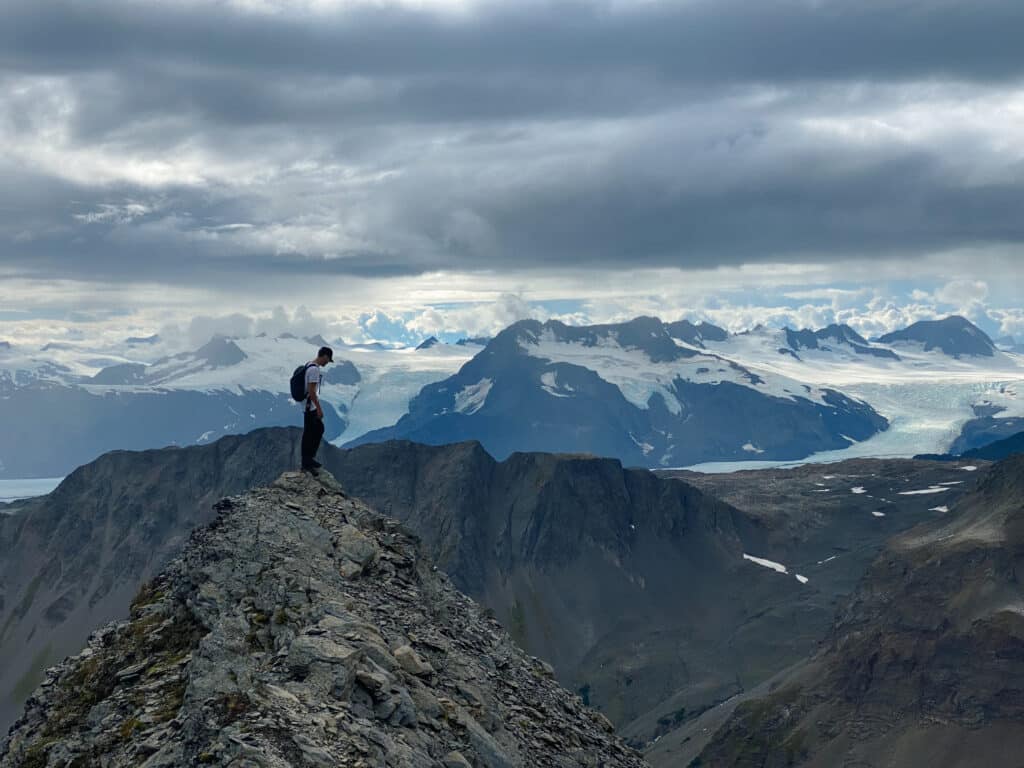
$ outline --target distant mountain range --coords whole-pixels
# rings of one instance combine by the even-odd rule
[[[395,438],[438,444],[468,439],[480,440],[494,455],[505,456],[517,450],[575,451],[614,456],[631,465],[652,467],[683,466],[705,462],[797,460],[825,452],[835,459],[846,449],[854,455],[914,455],[924,443],[948,447],[957,440],[972,440],[971,447],[1004,437],[1024,408],[1019,392],[1024,380],[1024,359],[998,350],[988,337],[964,318],[921,323],[872,343],[846,325],[832,325],[818,331],[758,328],[736,335],[706,323],[664,323],[652,317],[615,325],[574,327],[557,322],[522,321],[503,331],[455,375],[424,388],[397,423],[349,441],[350,445]],[[895,425],[894,433],[876,441],[870,440]],[[926,420],[930,433],[918,428]]]
[[[454,376],[424,388],[411,402],[409,413],[394,426],[368,433],[352,444],[398,438],[436,444],[475,439],[499,459],[518,451],[582,452],[615,457],[635,466],[683,466],[709,460],[741,460],[755,455],[767,459],[799,459],[820,451],[841,449],[867,439],[888,425],[870,406],[832,389],[812,387],[784,377],[750,369],[705,350],[703,336],[692,327],[681,329],[652,318],[640,318],[625,324],[576,328],[559,322],[521,321],[502,332]]]
[[[473,438],[499,457],[521,450],[557,450],[610,456],[636,466],[675,467],[707,462],[794,461],[816,456],[906,455],[968,450],[1013,434],[1013,419],[1024,419],[1024,357],[997,348],[985,334],[961,317],[918,324],[871,342],[844,324],[811,330],[757,328],[737,335],[708,323],[639,318],[626,323],[581,327],[523,320],[495,336],[444,344],[431,336],[416,349],[334,343],[336,363],[326,370],[324,393],[328,440],[356,444],[396,437],[436,444]],[[194,351],[170,354],[160,337],[135,337],[116,348],[94,349],[82,344],[49,344],[44,351],[9,345],[0,349],[0,418],[8,428],[0,433],[0,477],[56,476],[110,449],[203,443],[254,428],[298,423],[300,413],[286,391],[291,369],[313,356],[323,337],[261,336],[246,338],[216,337]]]

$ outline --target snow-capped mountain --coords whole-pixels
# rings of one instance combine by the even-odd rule
[[[920,347],[927,351],[937,349],[948,355],[958,358],[965,356],[972,357],[976,356],[993,357],[998,349],[989,336],[965,318],[957,316],[952,316],[941,320],[917,322],[903,330],[890,333],[880,337],[879,342],[895,346],[912,345]]]
[[[799,459],[816,452],[846,448],[887,428],[887,422],[871,406],[830,388],[809,386],[779,374],[758,372],[703,348],[712,339],[728,339],[719,329],[678,324],[667,325],[652,317],[615,325],[572,327],[559,322],[522,321],[505,330],[454,376],[425,388],[410,404],[410,411],[393,427],[363,435],[355,444],[399,437],[435,444],[476,438],[498,458],[523,450],[583,452],[614,456],[632,465],[677,466],[712,460]]]
[[[858,456],[910,456],[925,449],[941,453],[968,434],[971,447],[1006,436],[1024,412],[1024,358],[997,350],[986,355],[985,334],[959,317],[940,324],[947,337],[935,338],[929,326],[914,326],[890,344],[870,342],[847,326],[833,325],[818,331],[758,328],[734,335],[712,325],[641,318],[625,324],[576,328],[557,323],[520,322],[505,331],[453,378],[427,386],[396,426],[359,437],[354,444],[397,437],[435,443],[476,438],[499,457],[518,449],[580,451],[616,456],[631,464],[655,466],[806,459],[830,460]]]
[[[322,338],[262,337],[231,339],[217,336],[195,351],[148,359],[156,342],[130,343],[116,351],[97,351],[73,345],[34,351],[11,346],[0,353],[0,477],[58,476],[108,450],[145,448],[210,442],[226,434],[246,432],[257,427],[300,424],[300,408],[288,395],[288,381],[294,368],[314,356]],[[335,345],[335,363],[325,370],[322,398],[325,405],[326,440],[350,437],[395,422],[405,411],[409,401],[423,386],[451,374],[470,358],[475,349],[442,345],[422,351]]]
[[[893,350],[872,345],[847,325],[832,324],[821,330],[813,331],[807,329],[799,331],[784,329],[786,347],[779,350],[785,355],[788,348],[797,358],[802,350],[817,350],[848,356],[850,352],[859,355],[866,355],[882,359],[899,360],[899,356]]]

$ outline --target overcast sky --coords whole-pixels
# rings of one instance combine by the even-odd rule
[[[993,333],[1024,333],[1024,57],[1019,53],[1024,7],[1020,0],[561,0],[557,2],[355,2],[339,0],[0,0],[0,338],[35,340],[178,330],[183,338],[269,323],[357,338],[416,339],[427,334],[489,333],[524,315],[604,322],[640,314],[705,317],[735,328],[762,322],[814,325],[842,319],[869,333],[952,311],[968,314]]]

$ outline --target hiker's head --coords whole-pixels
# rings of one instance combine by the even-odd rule
[[[317,356],[316,361],[319,366],[323,366],[333,361],[333,352],[330,347],[324,346],[319,349]]]

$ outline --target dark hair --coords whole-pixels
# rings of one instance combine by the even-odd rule
[[[317,357],[326,357],[329,362],[333,362],[333,351],[330,347],[324,346],[319,349]]]

